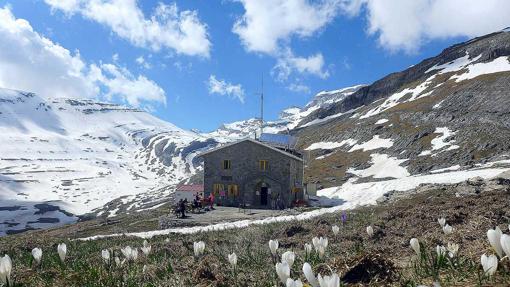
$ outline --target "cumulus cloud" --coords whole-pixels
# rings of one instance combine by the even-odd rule
[[[235,85],[227,82],[223,80],[218,80],[215,75],[210,75],[209,79],[207,83],[209,92],[211,94],[216,94],[233,98],[239,100],[243,104],[245,99],[245,94],[243,89],[240,84]]]
[[[317,33],[324,27],[333,20],[335,16],[339,13],[342,2],[338,0],[311,1],[307,0],[277,0],[271,1],[249,0],[235,0],[242,4],[245,10],[244,14],[234,23],[233,32],[238,35],[242,43],[247,51],[270,55],[278,59],[273,71],[280,81],[286,80],[292,72],[312,74],[324,78],[328,77],[328,72],[324,70],[324,59],[321,53],[306,57],[295,56],[290,47],[292,38],[300,39],[310,37]]]
[[[329,77],[329,72],[325,69],[324,65],[325,65],[324,59],[321,53],[318,53],[309,57],[298,57],[294,56],[290,50],[289,50],[279,58],[276,65],[273,68],[272,72],[273,76],[276,76],[276,79],[281,82],[286,81],[293,72],[296,71],[303,74],[311,74],[319,77],[323,79]]]
[[[510,25],[509,17],[510,1],[504,0],[415,0],[411,1],[405,0],[343,0],[342,9],[350,15],[358,15],[365,11],[368,24],[367,32],[371,35],[376,35],[379,43],[382,47],[392,51],[402,50],[409,53],[415,52],[426,42],[430,40],[460,36],[473,37],[500,30]]]
[[[338,12],[339,0],[328,0],[311,3],[307,0],[277,0],[271,1],[249,0],[236,0],[243,4],[245,11],[244,15],[237,20],[233,28],[233,32],[239,36],[246,49],[250,51],[266,53],[270,54],[278,52],[281,42],[288,42],[292,36],[304,37],[308,37],[312,35],[332,20]]]
[[[115,97],[133,106],[140,106],[148,102],[166,103],[165,91],[152,81],[142,76],[135,77],[127,70],[112,64],[87,64],[80,56],[79,52],[72,53],[63,47],[42,36],[33,29],[29,22],[23,19],[16,19],[9,7],[0,9],[0,56],[0,87],[36,92],[43,97],[71,97],[88,98]]]
[[[152,65],[148,62],[147,61],[143,56],[139,56],[139,57],[135,59],[136,63],[140,65],[142,67],[146,69],[151,69],[152,67]]]
[[[208,36],[206,24],[201,22],[196,11],[185,10],[181,12],[176,3],[170,4],[159,3],[150,17],[146,17],[138,5],[136,0],[44,0],[52,9],[61,11],[68,15],[80,14],[85,18],[99,23],[108,27],[118,36],[127,40],[135,46],[147,48],[157,51],[163,48],[170,49],[180,54],[195,56],[209,57],[211,45]]]
[[[309,86],[299,83],[291,83],[291,84],[287,86],[287,89],[293,92],[298,93],[310,94],[311,92],[311,90]]]

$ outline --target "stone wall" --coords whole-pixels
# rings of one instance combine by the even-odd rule
[[[261,200],[260,189],[261,183],[265,183],[271,190],[271,193],[275,193],[279,195],[286,206],[290,206],[291,202],[294,197],[291,191],[295,183],[302,183],[302,162],[298,160],[259,144],[248,141],[244,141],[218,150],[203,156],[204,160],[204,192],[206,197],[212,193],[214,184],[223,184],[226,192],[228,184],[234,184],[238,185],[239,191],[239,196],[234,198],[227,196],[223,199],[216,197],[215,201],[221,204],[231,206],[239,206],[240,203],[250,204],[251,207],[262,208],[271,208],[271,195],[268,195],[268,205],[262,207]],[[260,171],[259,160],[267,160],[269,164],[267,171]],[[231,169],[227,170],[223,169],[223,160],[231,160]]]

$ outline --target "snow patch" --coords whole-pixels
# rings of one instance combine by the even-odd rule
[[[377,125],[383,124],[389,121],[388,119],[384,119],[384,118],[379,120],[374,124]]]
[[[353,139],[347,139],[340,142],[322,142],[314,143],[309,146],[304,150],[310,150],[325,149],[323,150],[333,149],[341,147],[345,145],[351,146],[357,143],[357,141]]]
[[[442,135],[431,140],[432,149],[423,151],[418,155],[421,156],[429,155],[433,154],[433,151],[441,151],[439,152],[457,149],[459,148],[459,146],[454,144],[455,140],[451,140],[447,141],[447,137],[448,138],[455,134],[455,132],[450,131],[448,127],[437,127],[434,133],[441,134],[443,134]]]
[[[362,149],[363,151],[376,150],[374,149],[384,148],[388,148],[392,146],[393,146],[394,142],[391,138],[385,139],[379,137],[379,135],[374,135],[372,139],[364,143],[355,145],[348,151],[351,152]]]
[[[361,170],[355,170],[351,168],[346,171],[360,177],[368,177],[373,176],[373,178],[401,178],[406,177],[410,175],[405,167],[399,165],[409,159],[398,159],[394,157],[391,157],[385,154],[376,154],[371,154],[372,161],[371,159],[372,164],[369,168]]]

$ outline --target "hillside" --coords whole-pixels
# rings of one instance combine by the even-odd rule
[[[117,105],[77,99],[43,99],[34,94],[2,89],[0,93],[0,133],[2,134],[0,164],[1,221],[0,234],[73,222],[77,219],[75,215],[81,215],[102,207],[110,201],[122,197],[122,201],[134,209],[142,209],[146,204],[153,205],[169,192],[164,187],[173,185],[186,178],[200,166],[193,159],[193,155],[215,143],[198,134],[182,130],[171,124],[160,120],[145,112]],[[141,199],[151,198],[150,202]]]
[[[432,286],[436,282],[442,286],[508,286],[510,279],[504,259],[493,277],[484,276],[480,262],[480,255],[493,253],[486,236],[487,230],[498,226],[507,234],[510,204],[509,175],[489,181],[473,180],[454,185],[433,185],[423,189],[420,193],[384,202],[377,206],[363,207],[298,221],[282,222],[255,225],[240,229],[218,229],[205,232],[187,232],[188,228],[182,228],[181,232],[151,237],[150,233],[144,233],[150,249],[146,256],[141,250],[145,238],[126,236],[86,241],[74,240],[88,231],[82,227],[90,223],[84,222],[59,229],[36,231],[0,238],[0,249],[13,259],[12,283],[23,286],[276,286],[280,283],[274,264],[280,261],[284,252],[293,252],[290,277],[309,283],[302,270],[304,262],[309,263],[315,276],[337,274],[344,286]],[[315,249],[304,251],[304,245],[312,243],[314,237],[323,237],[329,239],[322,258]],[[42,264],[36,267],[31,259],[30,250],[36,247],[43,249]],[[126,261],[122,251],[127,245],[137,249],[138,258]],[[67,243],[65,264],[60,263],[56,250],[58,243]],[[278,256],[272,257],[268,245],[269,240],[279,240]],[[200,241],[205,243],[204,254],[194,256],[193,243]],[[448,225],[453,226],[453,232],[445,233],[438,222],[438,217],[444,217]],[[419,239],[421,256],[417,256],[409,244],[411,238]],[[235,271],[226,258],[230,253],[236,253],[238,259]],[[101,250],[109,250],[112,259],[105,263],[101,256]],[[374,233],[370,237],[366,231],[367,226],[372,226]],[[335,225],[339,227],[338,235],[332,232]],[[442,245],[445,253],[436,252]],[[452,244],[458,244],[457,250]]]
[[[502,31],[471,40],[445,49],[440,55],[425,60],[403,71],[391,74],[367,86],[363,87],[346,98],[323,109],[318,109],[305,118],[294,132],[300,139],[300,147],[308,152],[310,158],[306,174],[307,182],[315,182],[324,189],[318,194],[346,200],[362,194],[367,197],[367,202],[374,202],[377,197],[392,190],[406,190],[414,188],[420,184],[433,182],[454,183],[476,175],[471,172],[481,167],[495,167],[508,168],[510,147],[507,140],[510,136],[510,33]],[[478,176],[487,177],[494,176],[495,172],[481,172]]]

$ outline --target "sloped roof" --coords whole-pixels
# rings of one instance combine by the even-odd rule
[[[295,159],[299,161],[303,161],[303,159],[298,157],[294,155],[279,149],[266,144],[256,140],[250,138],[246,138],[241,140],[223,145],[212,149],[202,153],[198,155],[198,157],[202,157],[203,156],[231,146],[244,142],[248,141],[259,145],[272,150],[280,153],[291,158]]]
[[[204,190],[204,185],[202,184],[183,184],[178,186],[177,185],[176,191],[185,192],[195,192],[193,193],[199,192],[203,192]]]

